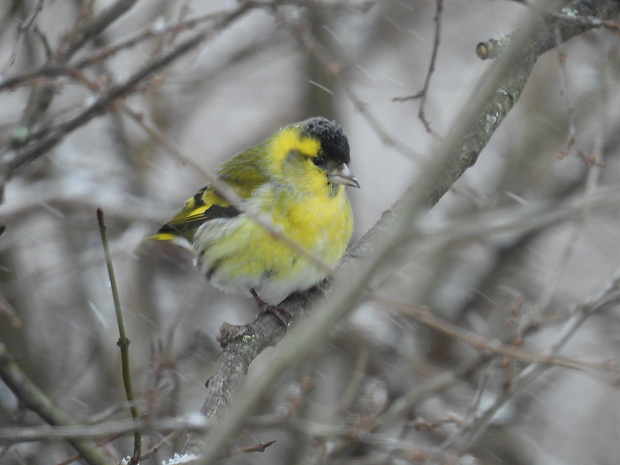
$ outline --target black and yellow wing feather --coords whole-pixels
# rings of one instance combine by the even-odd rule
[[[233,218],[241,213],[239,209],[232,205],[210,184],[201,189],[192,197],[186,201],[182,210],[158,230],[150,239],[159,240],[174,240],[181,237],[191,243],[196,230],[206,221],[221,218]],[[264,143],[240,153],[220,166],[217,173],[218,180],[231,186],[242,199],[249,199],[255,190],[269,180],[264,167]]]

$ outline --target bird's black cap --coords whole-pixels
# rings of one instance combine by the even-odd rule
[[[322,117],[314,117],[307,120],[302,123],[305,135],[319,140],[323,151],[323,156],[329,159],[336,164],[344,163],[348,164],[350,161],[350,152],[348,140],[342,128],[334,122]]]

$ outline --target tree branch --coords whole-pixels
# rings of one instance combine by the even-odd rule
[[[15,171],[30,163],[56,146],[71,132],[95,118],[105,113],[114,102],[135,92],[139,85],[155,73],[191,51],[203,42],[214,35],[216,31],[242,16],[251,7],[247,4],[241,6],[222,19],[214,28],[196,33],[166,53],[154,58],[125,81],[106,90],[91,104],[77,114],[51,128],[45,128],[34,133],[25,135],[20,141],[19,147],[9,146],[0,152],[0,193],[6,182]]]
[[[47,66],[61,66],[66,64],[76,52],[90,40],[96,37],[121,16],[134,6],[137,0],[119,0],[105,9],[98,15],[87,20],[72,31],[52,57],[48,61]],[[54,85],[49,82],[34,88],[29,98],[27,106],[19,127],[29,130],[47,110],[53,101],[54,93]],[[11,145],[18,146],[21,142],[21,138],[14,138]]]
[[[0,377],[18,399],[22,403],[52,426],[72,427],[74,428],[79,426],[67,413],[56,407],[52,401],[30,381],[28,377],[22,372],[6,349],[5,345],[0,342]],[[104,456],[93,442],[85,439],[70,438],[66,439],[89,465],[108,465],[112,462]]]

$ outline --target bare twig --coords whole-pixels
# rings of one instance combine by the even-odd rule
[[[266,448],[272,445],[277,441],[275,440],[271,440],[266,442],[262,442],[249,446],[245,447],[233,453],[233,455],[243,454],[253,452],[263,452],[267,449]]]
[[[420,104],[418,113],[418,117],[422,122],[428,134],[433,133],[430,123],[426,118],[424,109],[430,86],[431,78],[435,70],[436,63],[441,37],[441,30],[443,6],[443,0],[436,0],[436,13],[434,18],[435,26],[435,30],[432,53],[428,71],[425,80],[422,90],[412,96],[404,97],[399,97],[393,98],[393,101],[402,102],[413,99],[420,99]]]
[[[287,428],[303,435],[310,441],[339,441],[343,444],[349,444],[353,441],[370,446],[378,450],[397,453],[397,455],[410,456],[415,455],[419,458],[410,463],[416,463],[432,455],[432,450],[418,447],[407,438],[398,438],[391,434],[380,433],[363,430],[356,431],[348,426],[321,423],[302,419],[291,419],[280,417],[260,416],[252,419],[248,422],[249,426],[263,430],[274,428]],[[456,418],[447,418],[441,423],[455,423]],[[453,454],[444,454],[445,457],[453,458]],[[443,463],[457,463],[455,462],[447,461]],[[383,459],[380,463],[386,463]]]
[[[57,407],[52,400],[36,387],[28,377],[22,372],[9,353],[5,345],[0,342],[0,377],[15,396],[28,408],[34,412],[50,425],[68,427],[79,429],[82,425],[77,424],[68,414]],[[69,438],[68,441],[79,454],[84,461],[90,465],[109,465],[110,462],[90,440]]]
[[[44,0],[37,0],[37,4],[32,9],[29,15],[23,23],[18,26],[18,35],[13,50],[9,59],[3,68],[0,72],[0,81],[3,81],[3,77],[13,65],[21,49],[23,42],[25,36],[33,25],[38,15],[43,9]]]
[[[102,92],[95,101],[77,114],[51,127],[32,132],[27,129],[20,132],[20,138],[18,146],[9,146],[0,152],[0,193],[6,182],[16,170],[30,163],[57,145],[71,132],[106,112],[110,105],[132,93],[155,73],[191,51],[211,37],[220,29],[242,16],[250,8],[249,4],[244,4],[224,17],[211,29],[198,32],[179,44],[171,50],[154,58],[122,83],[113,86]],[[31,103],[43,97],[33,95],[30,98]],[[102,24],[96,23],[100,28]],[[77,45],[73,44],[71,50]]]
[[[577,241],[585,226],[586,215],[589,213],[598,185],[598,180],[602,169],[601,166],[604,160],[603,147],[605,138],[606,126],[609,111],[607,93],[608,95],[609,78],[604,83],[600,97],[600,103],[596,106],[600,111],[599,115],[593,155],[596,162],[591,164],[588,169],[585,192],[580,200],[581,208],[575,223],[572,228],[566,245],[559,259],[549,284],[536,304],[533,313],[538,315],[550,304],[574,249]],[[609,69],[603,71],[603,76],[609,76]],[[565,74],[565,68],[562,66],[561,74]],[[566,77],[562,80],[566,83]],[[572,137],[569,131],[569,139]],[[575,124],[573,120],[571,124]]]
[[[484,353],[493,353],[497,355],[502,355],[517,360],[585,371],[591,369],[593,364],[563,357],[550,357],[546,354],[542,355],[528,352],[516,347],[504,344],[497,340],[491,340],[473,333],[433,314],[429,309],[422,307],[418,308],[377,295],[373,293],[370,297],[375,301],[397,311],[401,314],[413,319],[422,325],[443,333],[454,339],[461,341]]]
[[[140,419],[130,419],[107,422],[95,425],[83,424],[76,424],[53,426],[5,427],[0,429],[0,440],[12,440],[21,442],[56,439],[93,439],[128,434],[136,431],[178,434],[179,431],[202,431],[206,429],[208,424],[205,418],[199,415],[186,418],[162,418]]]
[[[554,28],[555,35],[557,44],[556,49],[556,55],[558,59],[559,71],[559,89],[566,101],[568,109],[568,131],[565,146],[556,156],[559,159],[566,157],[570,152],[575,142],[576,134],[576,124],[575,122],[577,110],[573,101],[569,87],[568,78],[568,74],[566,68],[566,54],[564,50],[564,45],[558,28]]]
[[[20,86],[36,84],[41,80],[64,76],[70,77],[75,75],[80,71],[99,63],[108,58],[116,55],[120,52],[135,46],[143,41],[154,37],[176,33],[180,31],[193,29],[202,23],[220,19],[224,13],[217,13],[193,18],[182,22],[164,26],[159,28],[152,25],[123,40],[91,53],[85,57],[81,58],[70,65],[61,65],[54,63],[47,63],[39,68],[17,75],[3,79],[0,83],[0,91],[12,90]]]
[[[50,59],[47,64],[53,66],[64,66],[79,49],[92,39],[96,37],[121,16],[132,8],[137,0],[118,0],[97,15],[84,20],[81,24],[76,26],[65,39]],[[31,93],[25,110],[15,134],[11,142],[13,148],[18,147],[28,140],[21,135],[25,131],[29,131],[47,110],[53,101],[54,95],[54,86],[50,83],[45,83],[40,86],[34,88]],[[83,19],[79,15],[78,20]]]
[[[545,364],[536,362],[529,365],[513,380],[510,391],[501,391],[492,404],[472,417],[463,427],[457,431],[442,444],[442,451],[454,448],[460,451],[466,451],[476,439],[486,428],[490,423],[497,411],[511,399],[518,390],[522,389],[538,377],[550,367]],[[543,356],[547,358],[555,357],[560,350],[570,339],[581,325],[593,314],[620,302],[620,268],[608,282],[597,292],[573,309],[571,318],[565,323],[554,339],[543,352]]]
[[[103,209],[97,208],[97,219],[101,237],[111,289],[113,297],[114,305],[119,332],[119,338],[117,343],[121,352],[121,362],[123,382],[127,399],[130,405],[131,416],[135,420],[140,417],[133,391],[129,355],[129,347],[130,341],[126,335],[124,319],[112,260],[107,235],[107,228],[105,224]],[[140,461],[142,442],[142,437],[140,431],[134,431],[134,450],[129,465],[137,465]]]
[[[476,370],[490,359],[492,355],[486,354],[474,358],[462,364],[454,370],[438,375],[416,387],[394,401],[388,409],[378,418],[378,423],[382,424],[394,421],[411,408],[429,397],[454,385],[467,376]]]
[[[141,455],[141,462],[149,458],[154,454],[164,445],[169,442],[173,439],[182,435],[177,431],[173,431],[167,435],[150,448],[146,452]],[[186,427],[184,428],[178,428],[179,430],[183,429],[187,429]]]
[[[410,233],[420,240],[426,240],[427,247],[445,247],[451,244],[475,241],[504,233],[521,233],[535,231],[560,223],[570,221],[580,221],[585,214],[617,214],[620,205],[617,201],[620,189],[613,186],[598,189],[596,193],[590,193],[586,196],[561,203],[552,202],[526,206],[510,207],[488,211],[477,215],[475,219],[465,218],[444,222],[421,222],[419,231]]]
[[[339,84],[345,92],[357,110],[364,118],[383,143],[396,149],[408,158],[416,162],[422,162],[425,157],[392,135],[390,133],[380,121],[368,108],[365,102],[357,95],[348,79],[346,77],[342,66],[334,56],[314,36],[309,28],[296,23],[288,23],[290,28],[307,52],[312,54],[319,64],[328,72],[334,74]]]

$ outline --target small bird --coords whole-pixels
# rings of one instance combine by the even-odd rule
[[[322,117],[315,117],[284,127],[264,141],[238,154],[224,163],[217,169],[215,182],[204,187],[186,202],[182,210],[149,239],[171,241],[190,248],[195,256],[195,263],[213,285],[225,291],[250,292],[262,309],[270,311],[283,320],[263,298],[281,299],[296,291],[309,289],[326,278],[327,269],[337,265],[345,251],[353,232],[353,214],[344,186],[361,187],[348,166],[350,159],[348,139],[339,125]],[[242,202],[233,204],[226,196],[226,189],[231,189]],[[298,247],[286,243],[277,235],[282,235]],[[326,266],[319,266],[307,256],[312,256]]]

